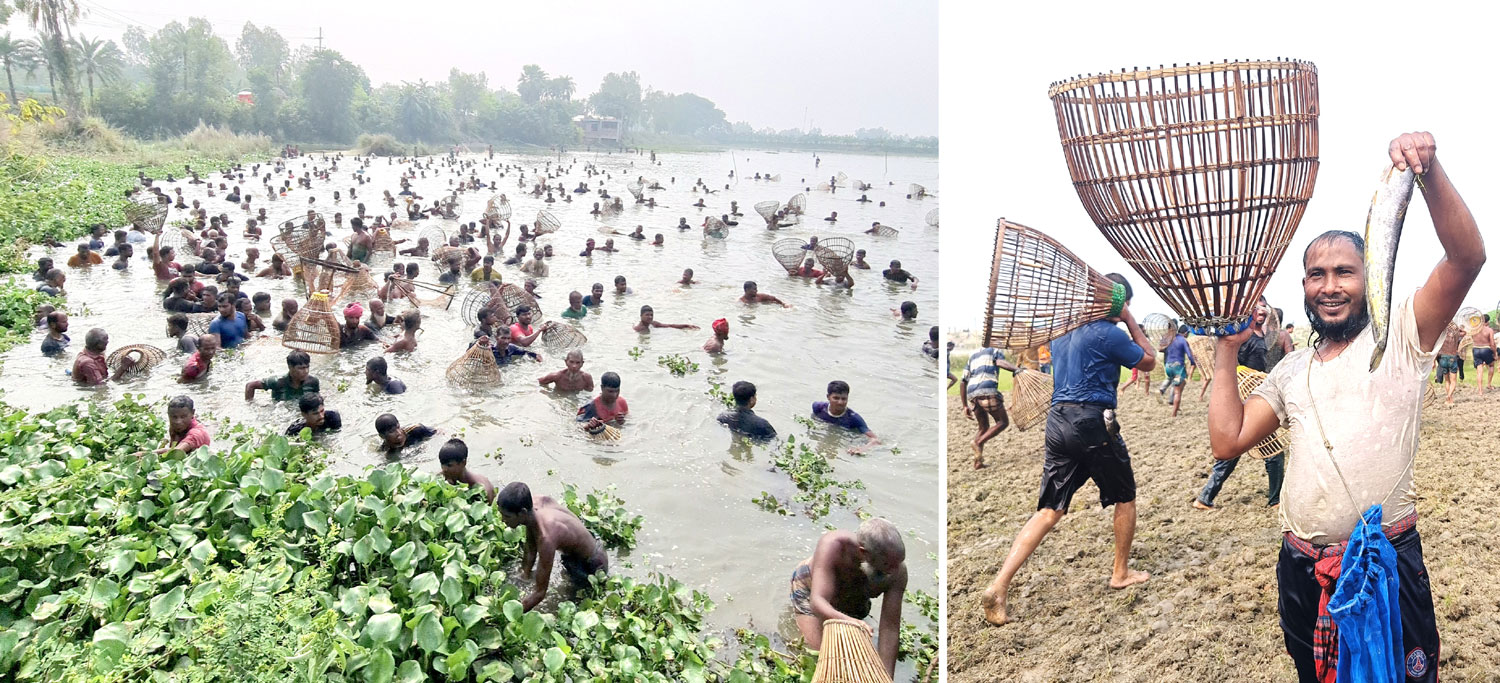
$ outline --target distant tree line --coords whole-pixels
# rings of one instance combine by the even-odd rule
[[[626,143],[680,139],[705,142],[762,143],[824,142],[849,146],[894,146],[936,150],[937,139],[893,136],[882,129],[861,130],[853,136],[824,136],[818,131],[756,129],[743,122],[731,124],[713,101],[691,93],[670,93],[643,87],[636,72],[608,73],[594,93],[580,99],[571,76],[551,76],[535,63],[522,68],[513,91],[490,83],[487,74],[451,69],[446,81],[373,85],[363,69],[332,49],[293,48],[275,29],[247,22],[232,45],[214,32],[207,19],[173,21],[151,34],[136,26],[127,30],[120,45],[72,33],[70,25],[77,17],[77,4],[71,0],[23,0],[20,7],[42,37],[33,41],[0,34],[0,57],[10,101],[17,101],[17,83],[32,78],[43,92],[30,95],[97,116],[139,138],[167,137],[189,132],[201,122],[245,133],[262,133],[283,141],[348,144],[364,133],[386,133],[408,142],[514,142],[548,146],[578,144],[581,134],[571,119],[583,113],[620,119]],[[251,103],[238,100],[240,91],[249,91]]]

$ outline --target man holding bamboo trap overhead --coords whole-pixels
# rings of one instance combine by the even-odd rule
[[[1432,135],[1414,132],[1398,137],[1388,145],[1392,168],[1385,173],[1370,210],[1365,236],[1332,230],[1311,241],[1303,255],[1305,308],[1316,336],[1313,346],[1288,354],[1244,402],[1232,382],[1215,382],[1209,404],[1209,429],[1215,458],[1237,457],[1285,424],[1289,429],[1288,463],[1280,513],[1284,537],[1278,562],[1279,608],[1285,644],[1302,681],[1369,680],[1437,681],[1439,645],[1430,586],[1416,524],[1414,470],[1425,381],[1433,367],[1435,349],[1486,260],[1482,239],[1473,217],[1439,163]],[[1421,187],[1444,255],[1421,288],[1392,306],[1389,288],[1401,226],[1414,181]],[[1248,330],[1218,340],[1215,373],[1233,378],[1237,353],[1249,334]]]

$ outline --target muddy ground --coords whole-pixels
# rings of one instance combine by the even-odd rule
[[[1212,467],[1206,428],[1206,403],[1198,402],[1196,381],[1179,417],[1170,419],[1170,407],[1134,388],[1121,398],[1120,419],[1137,478],[1139,520],[1131,567],[1151,573],[1148,583],[1116,592],[1106,586],[1112,559],[1111,515],[1098,507],[1098,489],[1090,482],[1074,496],[1072,509],[1016,576],[1009,603],[1012,623],[995,628],[981,618],[980,599],[1022,525],[1034,510],[1042,465],[1043,425],[1024,432],[1008,430],[986,446],[987,468],[972,470],[969,444],[976,424],[965,418],[955,395],[948,398],[948,681],[1295,681],[1278,624],[1274,567],[1280,542],[1275,512],[1266,507],[1267,478],[1260,462],[1244,459],[1217,499],[1218,511],[1202,512],[1190,506]],[[1424,411],[1417,475],[1420,523],[1442,641],[1440,674],[1443,681],[1500,681],[1500,456],[1500,391],[1482,397],[1469,388],[1458,393],[1453,407],[1434,406]]]

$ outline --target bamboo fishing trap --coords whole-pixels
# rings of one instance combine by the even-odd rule
[[[926,214],[925,220],[927,225],[934,228],[939,228],[939,208],[934,208]]]
[[[706,235],[716,238],[723,239],[727,237],[728,231],[728,226],[721,219],[711,216],[706,218],[704,227]]]
[[[1275,431],[1252,447],[1245,454],[1257,459],[1266,459],[1281,453],[1285,451],[1289,442],[1288,430],[1284,427],[1278,426]],[[1237,377],[1238,393],[1241,400],[1247,400],[1253,391],[1264,381],[1266,374],[1240,365],[1237,370]]]
[[[804,241],[794,238],[779,240],[772,245],[772,254],[776,261],[790,274],[795,274],[801,266],[805,258],[809,257],[809,250],[804,250]]]
[[[1083,207],[1109,242],[1196,334],[1230,335],[1247,327],[1253,306],[1287,249],[1313,191],[1318,168],[1318,81],[1316,67],[1310,62],[1278,59],[1187,65],[1082,76],[1049,87],[1068,170]]]
[[[926,188],[922,185],[914,183],[911,183],[908,188],[908,192],[911,198],[918,199],[929,196]]]
[[[807,204],[807,200],[804,193],[797,193],[790,198],[786,203],[787,214],[800,216],[805,214]]]
[[[376,282],[368,269],[364,268],[359,268],[356,273],[349,276],[335,298],[338,301],[360,301],[378,296],[380,284]]]
[[[562,353],[583,347],[588,341],[586,336],[575,327],[561,322],[556,322],[545,327],[540,335],[540,339],[545,346],[554,353]]]
[[[512,208],[507,198],[503,195],[496,195],[487,202],[486,210],[483,216],[487,219],[493,219],[501,221],[505,221],[509,220],[512,214]]]
[[[645,185],[638,181],[629,183],[626,187],[630,194],[638,201],[642,199]]]
[[[448,366],[445,375],[449,381],[463,386],[474,387],[495,386],[501,384],[501,372],[493,350],[487,343],[474,343],[467,351]]]
[[[471,326],[477,326],[479,322],[479,314],[481,310],[488,309],[495,312],[497,320],[507,324],[513,317],[503,300],[498,294],[498,287],[494,290],[484,289],[471,290],[465,296],[461,305],[461,314],[464,321]]]
[[[548,211],[542,210],[539,211],[534,225],[533,234],[538,236],[553,233],[557,231],[561,228],[561,221]]]
[[[1125,287],[1096,272],[1061,244],[1037,230],[1001,218],[998,223],[985,317],[983,345],[1001,348],[1036,348],[1086,323],[1119,315],[1125,304]]]
[[[1160,344],[1165,341],[1166,335],[1171,327],[1171,319],[1160,313],[1152,313],[1145,316],[1139,323],[1141,330],[1153,344]]]
[[[171,248],[176,256],[179,263],[197,263],[203,260],[192,248],[194,244],[201,242],[192,231],[185,228],[167,227],[161,231],[158,243],[159,248],[163,250]]]
[[[781,207],[780,202],[776,200],[769,200],[760,202],[754,205],[755,211],[769,224],[774,222]]]
[[[847,276],[849,264],[853,261],[855,246],[851,239],[840,237],[831,237],[820,241],[813,251],[820,265],[829,273],[840,277]]]
[[[440,226],[432,225],[422,230],[419,234],[419,239],[427,239],[429,250],[435,250],[441,247],[448,245],[448,240],[445,232]]]
[[[540,321],[543,317],[543,312],[536,299],[521,286],[511,283],[505,283],[498,288],[497,295],[514,317],[516,311],[523,306],[529,307],[533,317],[533,322]]]
[[[823,625],[823,639],[812,681],[816,683],[890,683],[892,679],[888,675],[867,628],[862,622],[843,619],[827,619]]]
[[[1052,375],[1036,371],[1026,371],[1014,375],[1011,403],[1009,415],[1012,424],[1020,431],[1025,431],[1043,422],[1050,408],[1054,383]]]
[[[125,358],[132,358],[135,364],[132,368],[121,375],[122,379],[144,375],[163,361],[166,355],[163,350],[147,344],[136,344],[121,347],[110,354],[106,359],[106,364],[111,372],[117,372]]]
[[[868,233],[878,237],[895,237],[899,236],[899,230],[893,227],[883,224],[878,224],[872,227],[873,232]]]
[[[133,225],[138,224],[148,232],[160,232],[165,224],[170,208],[170,203],[160,201],[155,193],[143,190],[134,194],[125,210],[128,223]]]
[[[1198,335],[1191,335],[1188,340],[1189,346],[1205,381],[1211,382],[1213,378],[1216,355],[1216,342],[1213,337]]]
[[[282,346],[317,354],[330,354],[338,351],[340,347],[339,319],[333,312],[328,293],[324,290],[312,294],[309,299],[297,312],[289,322],[283,335]]]

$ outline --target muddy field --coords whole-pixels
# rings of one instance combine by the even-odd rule
[[[1097,490],[1091,482],[1075,495],[1070,512],[1015,577],[1009,601],[1010,624],[995,628],[981,619],[980,596],[1001,565],[1015,535],[1034,510],[1042,465],[1043,427],[1003,433],[986,447],[987,468],[972,470],[969,444],[976,430],[953,395],[948,403],[948,681],[1295,681],[1278,624],[1274,567],[1280,542],[1275,512],[1266,507],[1266,475],[1260,462],[1245,459],[1225,485],[1212,512],[1194,510],[1190,504],[1206,480],[1213,460],[1207,443],[1206,404],[1198,401],[1196,381],[1177,419],[1171,419],[1169,406],[1135,387],[1121,398],[1120,419],[1137,477],[1139,522],[1131,566],[1152,574],[1148,583],[1116,592],[1106,586],[1112,558],[1111,514],[1098,508]],[[1472,389],[1462,389],[1451,407],[1436,405],[1425,411],[1417,473],[1421,529],[1442,641],[1440,673],[1443,681],[1500,681],[1500,524],[1495,505],[1500,496],[1500,471],[1496,455],[1500,391],[1481,397]]]

